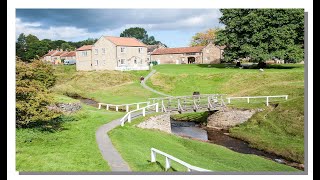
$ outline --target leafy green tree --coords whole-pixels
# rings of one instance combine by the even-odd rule
[[[274,57],[282,59],[288,62],[299,62],[303,60],[304,54],[304,13],[303,9],[221,9],[222,15],[219,21],[225,25],[224,29],[217,33],[216,43],[222,45],[226,45],[224,52],[224,56],[226,60],[230,60],[235,59],[249,57],[254,61],[264,61]]]
[[[21,59],[25,59],[25,53],[27,49],[26,36],[22,33],[21,33],[18,38],[16,44],[16,56],[20,57]]]
[[[125,29],[120,35],[120,37],[133,37],[139,40],[145,44],[150,45],[162,44],[161,42],[156,40],[154,36],[151,36],[149,37],[146,30],[144,28],[138,27],[133,27],[131,28]]]
[[[191,41],[190,46],[205,46],[209,44],[210,42],[213,43],[215,42],[215,39],[217,32],[220,30],[218,29],[211,28],[204,32],[199,32],[197,33],[193,36]]]
[[[28,127],[35,124],[43,122],[49,121],[60,116],[59,112],[48,109],[48,106],[54,102],[47,88],[54,86],[55,78],[52,67],[39,60],[36,60],[31,63],[27,63],[20,60],[16,58],[16,127]]]
[[[61,44],[61,49],[65,51],[70,51],[75,49],[75,47],[74,47],[67,42]]]

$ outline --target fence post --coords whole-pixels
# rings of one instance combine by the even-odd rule
[[[109,110],[109,104],[106,105],[106,110]]]
[[[171,167],[170,160],[168,157],[166,157],[166,161],[165,166],[166,171]]]
[[[145,116],[145,113],[146,109],[144,107],[142,110],[142,115]]]
[[[288,95],[286,95],[285,97],[286,101],[288,99]]]
[[[156,105],[156,112],[159,112],[158,107],[158,102]]]
[[[230,104],[231,100],[230,102],[230,98],[226,98],[228,99],[228,104]]]
[[[126,105],[126,112],[129,112],[129,105]]]
[[[124,119],[121,123],[122,128],[124,125]]]
[[[118,106],[116,106],[116,111],[118,111]]]
[[[189,168],[186,169],[188,170],[186,171],[191,172],[191,169]]]
[[[266,106],[269,106],[269,97],[267,95],[266,100]]]
[[[101,109],[101,103],[98,103],[99,107],[98,105],[98,109]]]
[[[151,162],[156,162],[156,152],[154,152],[151,148]]]
[[[247,103],[250,103],[249,99],[251,98],[247,97]]]
[[[129,113],[128,116],[128,122],[131,123],[131,113]]]
[[[139,104],[137,104],[137,109],[139,109]]]

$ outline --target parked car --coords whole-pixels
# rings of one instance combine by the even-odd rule
[[[76,60],[64,60],[64,65],[71,65],[76,64]]]

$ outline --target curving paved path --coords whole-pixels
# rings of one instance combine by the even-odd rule
[[[96,132],[96,140],[99,148],[103,157],[107,162],[111,169],[111,171],[117,171],[130,172],[131,170],[128,164],[127,164],[113,145],[107,133],[114,128],[120,125],[121,125],[120,118],[119,118],[101,126]],[[145,88],[153,92],[163,96],[171,96],[155,90],[146,85],[144,81],[140,84]],[[132,119],[134,119],[142,115],[142,112],[132,113]],[[157,71],[153,70],[145,77],[145,81],[150,77]],[[149,115],[150,112],[145,113]]]
[[[145,84],[145,81],[147,81],[147,79],[151,77],[156,71],[157,70],[153,70],[145,77],[144,82],[141,83],[142,86],[147,89],[153,92],[163,96],[171,96],[166,94],[165,94],[161,92],[155,90]]]
[[[130,172],[131,170],[129,166],[123,159],[119,153],[113,145],[107,133],[114,128],[120,125],[121,124],[120,119],[122,118],[119,118],[101,126],[96,132],[96,140],[99,148],[103,157],[107,162],[111,169],[111,171],[117,171]],[[140,113],[133,113],[132,115],[132,119],[134,119],[142,115],[141,111]]]

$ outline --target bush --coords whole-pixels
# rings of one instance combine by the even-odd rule
[[[37,60],[30,63],[26,63],[16,58],[16,127],[27,127],[31,124],[40,123],[44,121],[48,121],[60,116],[60,113],[56,111],[51,111],[46,107],[53,103],[53,99],[49,93],[48,88],[53,86],[56,80],[51,66],[41,61]]]

